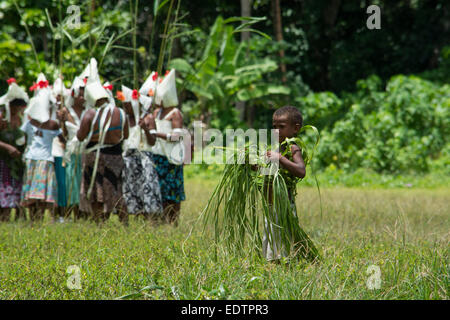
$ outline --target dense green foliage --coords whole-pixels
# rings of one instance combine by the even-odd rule
[[[304,107],[313,124],[316,118],[319,125],[328,119],[335,120],[332,125],[324,126],[322,132],[322,141],[318,151],[319,162],[322,167],[331,166],[348,170],[352,168],[368,168],[381,172],[428,172],[432,160],[444,157],[448,160],[450,120],[450,88],[448,84],[441,86],[414,76],[407,77],[399,75],[394,77],[389,81],[385,90],[381,87],[381,80],[376,76],[358,82],[358,91],[354,94],[345,96],[342,100],[333,95],[313,94],[298,100]]]
[[[450,69],[449,29],[448,24],[450,9],[446,0],[388,1],[304,1],[296,0],[281,2],[283,41],[276,41],[274,11],[270,0],[252,0],[252,16],[261,18],[244,21],[233,18],[241,15],[241,1],[176,0],[171,18],[177,22],[170,36],[168,50],[163,54],[162,71],[172,65],[180,71],[180,99],[187,127],[195,120],[203,120],[212,127],[222,129],[232,127],[270,128],[272,112],[281,105],[296,105],[303,112],[306,123],[321,129],[322,138],[315,166],[320,169],[353,171],[360,168],[389,173],[423,172],[434,170],[449,174],[448,124]],[[152,70],[157,70],[166,17],[171,1],[100,1],[50,0],[3,0],[0,5],[0,79],[15,77],[20,85],[28,88],[41,70],[53,82],[61,69],[67,85],[84,67],[92,55],[100,62],[100,74],[117,88],[122,84],[132,87],[139,86]],[[366,9],[371,3],[381,6],[381,30],[369,30],[366,26],[368,16]],[[79,5],[81,27],[71,28],[74,12],[67,11],[70,5]],[[249,42],[241,42],[241,31],[252,31]],[[6,91],[7,83],[0,80],[0,94]],[[235,107],[242,102],[246,103],[243,113]],[[288,68],[285,75],[279,70],[282,63]],[[285,57],[280,59],[279,50],[284,50]]]

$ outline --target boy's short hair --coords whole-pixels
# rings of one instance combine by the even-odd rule
[[[10,108],[11,107],[17,107],[26,106],[27,104],[25,100],[21,99],[15,99],[13,100],[9,103]]]
[[[287,115],[288,119],[290,120],[292,124],[300,124],[300,127],[304,126],[303,125],[303,117],[301,113],[296,107],[292,106],[285,106],[276,110],[273,115],[275,117],[283,116]]]

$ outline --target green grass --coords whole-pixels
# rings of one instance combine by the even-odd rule
[[[188,179],[185,184],[188,200],[183,204],[181,223],[177,229],[167,226],[154,228],[137,219],[132,220],[129,228],[123,227],[115,217],[103,228],[87,222],[79,223],[52,224],[48,221],[34,226],[25,221],[0,224],[0,299],[113,299],[135,293],[129,298],[140,299],[449,299],[449,213],[450,193],[448,188],[434,189],[392,189],[322,188],[323,213],[321,217],[317,192],[314,188],[300,187],[297,203],[301,224],[314,240],[322,252],[323,260],[318,266],[301,262],[289,265],[268,263],[260,259],[235,256],[227,252],[224,246],[212,247],[213,242],[210,234],[202,235],[200,225],[195,228],[197,219],[217,181]],[[69,290],[65,284],[70,275],[66,271],[70,265],[78,265],[81,271],[81,290]],[[381,289],[369,290],[366,283],[370,276],[366,271],[370,265],[379,266],[381,271]]]
[[[424,188],[429,189],[450,188],[450,167],[438,168],[427,173],[419,174],[380,174],[367,169],[358,169],[351,173],[346,172],[335,168],[329,168],[323,171],[317,172],[316,176],[321,187],[362,187],[366,188],[399,189],[405,189]],[[209,165],[204,164],[200,165],[190,165],[185,168],[185,175],[189,178],[199,178],[203,180],[214,180],[219,179],[224,167],[223,165]],[[311,168],[307,166],[307,176],[302,183],[302,186],[316,186],[316,182],[311,172]]]

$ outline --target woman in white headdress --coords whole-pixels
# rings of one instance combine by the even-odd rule
[[[37,82],[29,89],[35,93],[24,113],[29,118],[20,128],[27,136],[27,150],[25,154],[26,164],[26,169],[21,198],[21,204],[30,209],[30,218],[34,220],[43,218],[46,209],[51,209],[55,206],[57,199],[57,185],[52,148],[54,138],[59,137],[63,143],[65,142],[60,128],[57,122],[51,119],[51,92],[44,74],[39,74]]]
[[[87,109],[84,97],[84,91],[86,84],[81,78],[75,77],[74,79],[64,106],[58,112],[58,118],[66,124],[63,128],[64,133],[67,138],[67,143],[64,156],[66,164],[66,193],[67,205],[73,208],[75,219],[87,218],[87,213],[79,210],[81,178],[82,156],[79,141],[75,138],[80,126],[82,118]]]
[[[156,131],[154,132],[157,138],[155,145],[152,149],[154,162],[159,179],[164,211],[164,217],[165,222],[177,226],[181,208],[181,202],[185,200],[183,169],[184,159],[185,154],[184,145],[180,138],[182,134],[183,118],[181,111],[177,108],[178,102],[175,70],[171,70],[157,85],[155,103],[158,108],[155,110],[153,115],[156,123]]]
[[[0,120],[3,124],[0,130],[0,221],[9,221],[11,208],[16,208],[16,220],[20,215],[25,216],[19,205],[23,179],[24,165],[22,157],[26,144],[24,133],[20,129],[22,122],[22,114],[29,100],[27,93],[17,85],[15,78],[8,79],[9,86],[7,94],[0,98],[0,105],[5,105],[5,112],[1,114]]]
[[[58,189],[57,206],[55,209],[55,216],[59,216],[62,221],[68,213],[66,210],[67,205],[66,182],[66,165],[63,159],[65,151],[65,145],[61,143],[60,138],[55,137],[53,141],[52,152],[52,156],[54,157],[54,161],[57,183]],[[52,94],[52,103],[56,119],[56,113],[64,108],[64,106],[67,100],[68,93],[61,78],[57,78],[53,85],[51,92]],[[64,121],[60,126],[65,129]],[[52,116],[52,120],[55,120]]]
[[[85,99],[89,109],[82,118],[80,128],[77,133],[77,139],[83,143],[87,143],[86,150],[82,158],[82,178],[80,194],[80,209],[93,214],[95,222],[105,222],[114,210],[118,210],[120,219],[126,222],[126,212],[124,212],[124,204],[122,190],[122,172],[124,168],[122,144],[123,140],[128,138],[128,122],[124,112],[110,103],[108,94],[101,84],[98,76],[89,78],[85,90]]]
[[[124,143],[124,153],[123,155],[125,166],[123,173],[123,192],[128,214],[142,214],[147,218],[157,222],[162,214],[162,203],[158,176],[154,167],[152,155],[146,148],[146,146],[154,146],[156,139],[155,135],[151,134],[142,117],[149,108],[152,102],[152,98],[140,93],[136,90],[132,90],[122,85],[122,91],[118,93],[118,97],[122,102],[123,108],[127,114],[130,125],[130,133],[129,137]],[[156,126],[153,119],[153,130]]]

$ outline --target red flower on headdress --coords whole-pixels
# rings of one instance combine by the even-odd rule
[[[85,77],[83,80],[84,84],[86,84],[88,79],[88,77]]]
[[[165,74],[166,77],[170,72],[170,70],[167,70]]]
[[[111,91],[113,90],[113,85],[111,84],[107,86],[104,86],[104,89]]]
[[[7,80],[8,85],[11,85],[12,83],[16,83],[16,79],[15,78],[11,78]]]
[[[158,78],[158,72],[155,72],[155,73],[152,78],[153,81],[156,81]]]
[[[34,83],[33,86],[30,87],[30,91],[34,91],[39,88],[40,89],[42,89],[48,87],[49,83],[48,81],[39,81],[38,83]]]
[[[140,96],[139,92],[135,89],[134,89],[132,93],[132,99],[137,100],[138,100]]]

